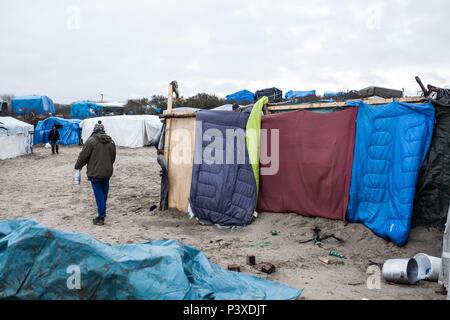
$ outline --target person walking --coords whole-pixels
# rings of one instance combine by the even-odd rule
[[[106,214],[106,207],[109,190],[109,183],[114,171],[113,167],[116,159],[116,147],[114,142],[111,137],[106,134],[103,124],[99,121],[95,127],[92,135],[85,143],[83,148],[79,155],[78,159],[75,166],[75,170],[80,170],[87,164],[87,174],[88,178],[91,183],[98,210],[98,216],[93,221],[94,225],[103,226],[105,222]]]
[[[50,143],[52,151],[52,155],[53,153],[54,155],[56,150],[56,154],[59,154],[59,147],[60,137],[59,132],[56,126],[53,126],[52,129],[49,134],[48,138],[48,142]]]

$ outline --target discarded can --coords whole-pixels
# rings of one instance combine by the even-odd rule
[[[264,273],[269,274],[269,275],[274,273],[276,271],[276,267],[273,264],[269,263],[263,263],[261,267],[261,271]]]
[[[252,255],[248,256],[247,257],[247,265],[251,266],[255,266],[256,264],[256,257]]]
[[[241,272],[241,269],[239,265],[235,264],[230,264],[232,265],[228,265],[228,270],[230,271],[237,272]]]
[[[417,261],[414,259],[394,259],[392,260],[388,260],[384,263],[382,271],[383,277],[387,282],[398,284],[409,284],[413,285],[418,283],[420,281],[419,276],[419,270]]]
[[[281,232],[275,230],[271,231],[271,233],[272,236],[277,236],[281,234],[279,233]]]

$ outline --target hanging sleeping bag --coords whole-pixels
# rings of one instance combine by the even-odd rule
[[[359,107],[357,122],[356,139],[350,195],[350,200],[347,217],[350,222],[362,222],[377,235],[391,241],[400,246],[404,245],[408,242],[416,185],[420,168],[428,152],[432,136],[435,117],[435,113],[432,104],[410,104],[394,102],[389,104],[378,106],[370,106],[362,102],[350,103]]]
[[[257,192],[255,176],[249,159],[249,155],[246,144],[246,127],[250,115],[248,111],[240,112],[216,111],[199,111],[196,115],[196,130],[195,153],[190,198],[190,207],[194,216],[204,223],[226,226],[244,226],[251,223],[256,208]]]

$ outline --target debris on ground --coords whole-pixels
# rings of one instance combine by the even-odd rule
[[[252,255],[248,255],[250,256],[247,256],[247,265],[251,266],[255,266],[256,264],[256,257]]]
[[[347,257],[334,250],[332,251],[330,251],[329,256],[334,257],[341,259],[347,259]]]
[[[271,275],[272,274],[276,271],[276,267],[272,264],[266,262],[261,264],[261,272]]]
[[[230,271],[237,272],[241,272],[241,267],[239,265],[235,264],[230,264],[232,265],[228,265],[228,270]]]
[[[340,260],[333,259],[329,257],[318,257],[319,261],[325,264],[330,265],[344,265],[344,261]]]
[[[332,238],[339,242],[345,242],[340,238],[338,237],[333,234],[321,237],[320,234],[322,230],[320,228],[316,227],[312,230],[313,232],[313,237],[310,239],[303,241],[299,242],[302,244],[305,244],[311,242],[320,247],[321,247],[323,241],[325,241]]]
[[[259,242],[259,243],[251,245],[251,247],[266,248],[271,246],[272,245],[271,242]]]

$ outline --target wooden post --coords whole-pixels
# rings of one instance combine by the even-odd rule
[[[167,110],[167,114],[171,114],[172,113],[173,105],[173,88],[172,84],[169,84],[168,97],[168,103]]]

